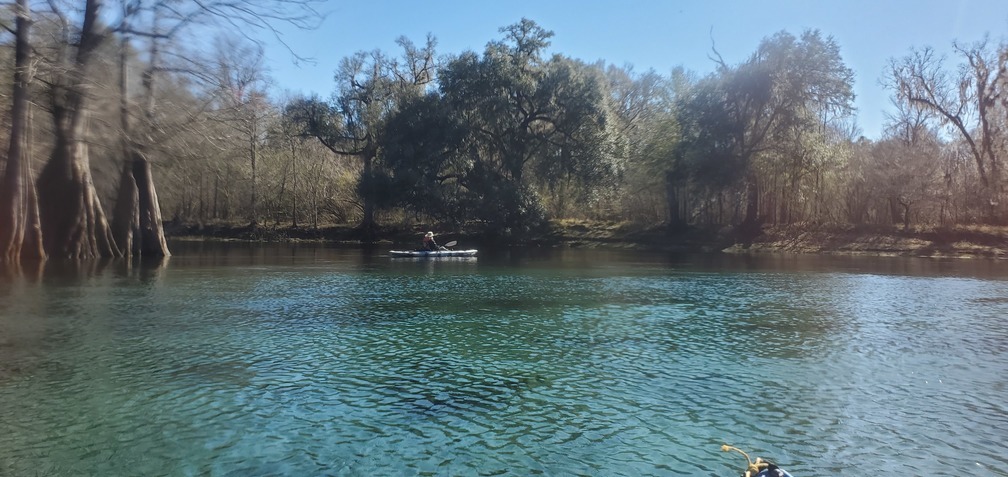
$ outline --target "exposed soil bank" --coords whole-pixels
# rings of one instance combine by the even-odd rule
[[[524,246],[586,248],[597,247],[692,252],[760,253],[764,252],[853,254],[929,257],[953,257],[1008,258],[1008,227],[968,227],[913,229],[906,231],[890,227],[850,227],[807,224],[763,227],[762,233],[747,243],[738,243],[731,228],[670,230],[665,227],[645,227],[624,223],[575,220],[554,221],[547,232],[519,243]],[[413,227],[384,227],[374,231],[370,239],[359,229],[351,225],[331,225],[317,228],[216,224],[211,226],[166,224],[166,232],[172,239],[227,240],[266,242],[318,241],[353,244],[372,243],[406,246],[418,245],[425,229]],[[480,244],[505,243],[500,239],[466,231],[454,232],[432,227],[441,243],[453,240]]]
[[[993,258],[1001,259],[1008,258],[1008,228],[983,226],[913,229],[906,231],[894,228],[872,227],[832,227],[805,224],[786,226],[764,227],[763,234],[748,244],[736,244],[724,250],[728,252],[767,252],[822,253],[932,257]]]

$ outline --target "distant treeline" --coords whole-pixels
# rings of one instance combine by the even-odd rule
[[[37,194],[40,254],[71,256],[166,254],[160,218],[187,223],[233,222],[311,227],[334,223],[357,223],[366,237],[385,225],[442,224],[516,239],[541,230],[549,219],[582,218],[631,221],[652,227],[731,226],[741,237],[756,234],[764,224],[947,225],[1005,222],[1008,207],[1001,162],[1008,145],[1008,45],[1001,43],[956,44],[956,56],[945,60],[926,47],[892,60],[882,82],[890,89],[894,108],[880,140],[861,138],[854,120],[853,71],[843,63],[836,40],[816,30],[770,34],[742,63],[730,64],[712,49],[714,72],[703,76],[678,68],[667,74],[581,61],[550,50],[551,32],[527,19],[506,27],[480,52],[440,53],[433,35],[418,44],[400,37],[398,52],[362,51],[339,62],[331,97],[270,97],[271,82],[258,44],[222,35],[210,50],[191,51],[187,39],[219,26],[271,18],[303,26],[311,20],[313,1],[253,1],[248,10],[269,9],[275,14],[228,19],[227,2],[125,1],[120,25],[103,25],[100,0],[89,0],[78,25],[60,11],[33,12],[33,35],[22,38],[22,22],[0,19],[15,35],[0,52],[3,69],[28,75],[3,77],[4,129],[10,136],[0,207],[6,256],[26,255],[24,243],[34,243],[29,205]],[[18,55],[21,40],[29,46],[27,63]]]

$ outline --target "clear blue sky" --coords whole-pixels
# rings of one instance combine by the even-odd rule
[[[425,1],[337,0],[322,7],[330,14],[317,31],[285,31],[285,39],[299,55],[314,58],[315,63],[295,65],[288,50],[270,43],[265,54],[277,89],[328,97],[334,89],[333,74],[341,58],[361,50],[379,49],[398,54],[394,40],[403,34],[420,45],[428,32],[438,38],[438,54],[455,54],[469,49],[481,52],[486,43],[501,36],[498,29],[527,17],[555,34],[550,51],[589,61],[601,60],[618,65],[632,64],[638,73],[651,69],[667,75],[677,64],[703,75],[715,69],[709,56],[712,37],[723,58],[731,64],[743,61],[757,46],[761,39],[783,29],[795,34],[812,27],[836,38],[845,63],[856,72],[857,121],[866,137],[878,138],[889,106],[889,94],[878,82],[890,58],[905,55],[911,46],[930,46],[952,57],[951,42],[975,42],[989,32],[992,40],[1002,40],[1008,30],[1008,0],[876,0],[824,1],[730,0],[684,1],[634,0],[611,1],[591,0],[431,0]]]

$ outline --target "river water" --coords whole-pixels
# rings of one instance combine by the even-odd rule
[[[130,267],[118,262],[73,266],[51,263],[43,270],[5,270],[0,279],[0,475],[428,475],[739,475],[745,459],[719,450],[726,442],[779,463],[795,475],[1008,475],[1008,263],[976,260],[945,261],[901,258],[684,256],[606,251],[527,251],[452,260],[391,259],[381,252],[313,246],[176,243],[169,262]]]

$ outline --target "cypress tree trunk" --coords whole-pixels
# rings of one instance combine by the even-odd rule
[[[42,171],[38,182],[40,191],[39,204],[44,248],[50,256],[68,258],[89,258],[121,256],[102,208],[91,178],[87,145],[79,138],[83,134],[82,127],[63,128],[57,127],[56,134],[57,140],[52,157]],[[78,112],[75,116],[84,115]]]
[[[144,152],[143,146],[133,141],[131,123],[129,119],[129,102],[127,52],[130,43],[125,35],[120,43],[120,85],[121,123],[124,136],[124,162],[112,227],[115,239],[124,254],[132,256],[146,256],[163,257],[170,256],[163,229],[161,212],[148,159]],[[143,76],[146,98],[144,109],[147,129],[153,124],[155,83],[154,76],[159,58],[158,41],[154,39],[151,48],[151,65]],[[124,10],[124,25],[128,19],[128,14]],[[152,140],[148,134],[147,141]]]
[[[52,103],[56,142],[51,158],[42,171],[38,180],[41,229],[45,250],[51,257],[90,258],[121,255],[114,240],[92,180],[87,144],[84,140],[88,122],[87,70],[102,39],[97,22],[102,0],[86,0],[84,22],[74,62],[68,65],[64,77],[53,86]]]
[[[124,254],[134,256],[163,257],[170,256],[163,228],[163,221],[149,162],[143,153],[136,147],[127,147],[126,159],[121,176],[116,208],[114,214],[113,227],[115,242]]]
[[[147,256],[166,257],[170,255],[163,229],[163,221],[149,161],[142,153],[137,152],[133,155],[132,168],[132,173],[138,192],[139,233],[141,241],[140,248],[140,255]]]
[[[133,181],[137,189],[138,199],[139,234],[141,242],[139,249],[141,256],[165,257],[170,256],[164,232],[162,215],[149,160],[144,148],[140,147],[130,153]],[[156,38],[151,41],[150,65],[143,78],[146,98],[144,115],[148,132],[153,128],[156,97],[156,72],[160,62],[159,42]],[[156,17],[154,34],[160,33]],[[148,133],[146,145],[151,143],[151,137]]]
[[[119,60],[120,116],[121,133],[125,136],[121,139],[124,162],[116,203],[113,213],[112,229],[114,238],[121,251],[128,256],[132,256],[138,253],[137,246],[139,242],[134,240],[139,226],[138,193],[132,174],[131,160],[134,148],[130,140],[131,125],[129,108],[128,61],[129,35],[123,34],[120,39]],[[130,30],[129,8],[124,1],[123,6],[123,30]]]
[[[115,241],[125,255],[132,256],[138,255],[140,242],[138,238],[139,232],[139,193],[132,172],[132,162],[129,156],[131,151],[125,151],[127,157],[121,175],[116,205],[113,215],[112,229]]]
[[[6,167],[0,192],[0,261],[16,262],[21,259],[45,259],[45,253],[43,248],[36,190],[31,171],[29,139],[30,121],[29,100],[31,80],[30,9],[29,0],[17,0],[16,15],[15,62],[11,134]]]

